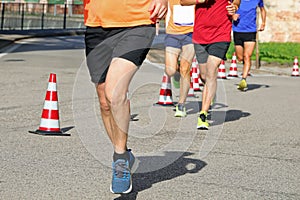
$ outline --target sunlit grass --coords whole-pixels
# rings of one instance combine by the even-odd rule
[[[300,57],[300,43],[279,43],[271,42],[269,43],[259,43],[259,57],[260,61],[264,61],[270,63],[274,62],[282,64],[288,64],[293,63],[294,58],[295,56]],[[234,51],[234,45],[232,42],[227,53],[227,58],[230,59],[232,58],[232,55]],[[256,50],[255,48],[252,56],[252,60],[256,60]]]

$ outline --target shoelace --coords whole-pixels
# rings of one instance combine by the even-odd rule
[[[206,120],[206,116],[202,113],[203,114],[199,114],[201,115],[199,116],[204,123]]]
[[[180,111],[184,111],[184,105],[182,104],[178,104],[178,110]]]
[[[127,177],[129,173],[129,169],[125,161],[123,162],[124,161],[120,161],[115,163],[115,168],[114,173],[117,178],[123,178]]]

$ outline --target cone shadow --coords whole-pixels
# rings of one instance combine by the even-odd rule
[[[69,126],[71,127],[66,127],[59,130],[61,131],[44,131],[37,129],[39,130],[33,131],[28,131],[29,133],[45,136],[70,136],[72,135],[65,132],[67,132],[73,128],[75,127],[73,126]]]

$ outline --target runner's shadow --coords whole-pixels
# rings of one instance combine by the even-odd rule
[[[248,84],[248,91],[251,90],[253,90],[261,88],[268,88],[271,86],[267,85],[255,84]]]
[[[212,120],[213,122],[211,124],[212,126],[217,125],[223,124],[225,122],[235,121],[238,120],[243,117],[247,117],[251,115],[250,113],[241,111],[242,110],[228,110],[226,111],[212,111],[208,116],[208,120]]]
[[[202,107],[199,107],[199,105],[198,101],[186,101],[185,105],[187,114],[189,115],[190,114],[194,114],[199,112],[199,109]],[[175,109],[174,110],[175,112]]]
[[[115,200],[134,200],[138,197],[138,192],[151,188],[153,184],[165,181],[170,180],[177,177],[182,176],[188,173],[198,173],[202,168],[206,166],[205,162],[200,160],[186,157],[194,154],[193,153],[187,152],[166,152],[164,156],[158,156],[138,157],[139,162],[140,160],[139,166],[136,173],[133,174],[133,189],[131,193],[127,194],[123,194],[119,197],[115,198]]]
[[[248,87],[247,91],[253,90],[261,88],[269,88],[270,86],[269,85],[261,84],[248,84],[247,87]],[[235,84],[236,86],[239,84]]]
[[[187,114],[194,114],[199,113],[202,106],[202,102],[198,101],[189,101],[191,102],[186,102],[185,107],[186,105]],[[210,107],[214,109],[219,109],[228,107],[228,106],[222,103],[219,103],[217,102],[215,103]]]
[[[227,108],[228,106],[228,105],[221,103],[216,102],[210,107],[215,110],[216,109]],[[200,102],[200,106],[203,106],[201,104]]]

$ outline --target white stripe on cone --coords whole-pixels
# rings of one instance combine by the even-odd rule
[[[48,89],[46,90],[51,91],[56,91],[56,83],[50,82],[48,84]]]
[[[40,127],[53,128],[60,128],[59,121],[60,120],[47,119],[41,118],[41,120]]]
[[[169,83],[162,83],[161,86],[162,89],[167,89],[171,88],[171,84]]]
[[[58,110],[58,102],[56,101],[51,101],[45,100],[44,105],[44,109],[51,110]]]
[[[161,95],[159,97],[159,102],[170,103],[172,103],[173,102],[171,98],[169,97],[171,96],[167,96]]]

